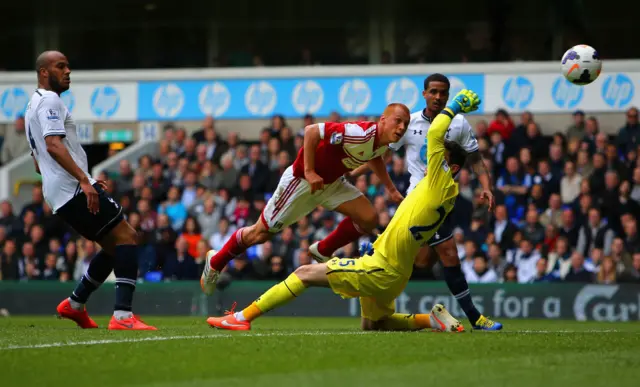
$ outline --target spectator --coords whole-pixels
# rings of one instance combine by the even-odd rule
[[[180,236],[175,243],[175,252],[169,255],[163,267],[163,278],[166,280],[196,280],[199,276],[198,268],[194,260],[194,256],[189,253],[190,248],[190,244],[184,237]]]
[[[610,257],[605,257],[602,262],[601,266],[596,275],[596,282],[600,284],[615,284],[617,276],[614,260]]]
[[[630,195],[630,199],[631,199],[639,203],[640,203],[640,167],[636,167],[633,171],[631,185],[632,183],[632,189]]]
[[[541,257],[540,253],[534,248],[534,244],[529,239],[523,239],[520,243],[519,247],[516,251],[510,263],[514,264],[517,268],[517,281],[520,283],[528,283],[532,281],[536,273],[536,266],[537,262]]]
[[[561,228],[563,224],[562,219],[562,201],[560,195],[553,193],[549,198],[548,208],[544,210],[540,218],[540,223],[544,226],[551,225],[557,228]]]
[[[464,272],[468,283],[490,283],[497,282],[498,278],[496,272],[487,265],[487,260],[483,255],[479,254],[473,258],[473,266],[472,270]]]
[[[584,111],[578,110],[573,113],[573,124],[568,127],[567,132],[567,137],[570,141],[573,139],[581,140],[585,137],[586,133],[585,126],[585,116]]]
[[[560,184],[560,191],[562,203],[566,204],[570,204],[576,199],[579,194],[580,190],[580,185],[582,181],[582,176],[576,172],[576,168],[574,162],[570,161],[566,161],[564,168],[564,175],[561,179]]]
[[[168,216],[171,223],[171,227],[176,231],[182,228],[186,219],[188,214],[185,206],[181,200],[181,195],[180,188],[173,186],[169,188],[166,201],[159,205],[157,212],[159,214],[165,214]]]
[[[8,234],[12,234],[14,226],[18,225],[19,219],[13,212],[13,207],[10,201],[6,200],[0,203],[0,225],[4,227],[7,233]]]
[[[0,254],[0,273],[2,277],[1,280],[16,280],[20,278],[19,264],[20,258],[17,247],[16,243],[13,239],[9,239],[5,241],[4,245]]]
[[[508,218],[507,210],[506,206],[502,205],[497,205],[495,212],[495,218],[493,225],[491,229],[495,236],[496,241],[500,247],[504,250],[508,249],[512,247],[514,233],[516,232],[517,228]]]
[[[269,168],[260,160],[261,152],[259,145],[253,145],[250,150],[250,159],[249,164],[245,165],[241,170],[241,174],[248,174],[251,178],[251,185],[255,193],[264,193],[267,185],[269,174]]]
[[[589,256],[589,252],[596,248],[603,249],[605,255],[609,255],[611,252],[611,246],[614,236],[614,232],[601,217],[600,209],[594,208],[590,208],[588,214],[588,222],[580,228],[578,241],[576,250],[583,256]]]
[[[549,148],[548,141],[543,137],[540,129],[537,123],[533,122],[530,122],[527,127],[526,136],[526,141],[527,145],[531,148],[534,161],[538,161],[544,158],[548,157],[548,152]]]
[[[543,242],[545,234],[545,229],[539,221],[539,216],[536,210],[531,209],[526,212],[525,224],[522,229],[523,233],[527,235],[527,239],[531,241],[535,247]]]
[[[590,177],[594,170],[593,164],[589,156],[589,151],[582,149],[578,151],[577,156],[576,167],[576,171],[583,179],[587,179]]]
[[[487,133],[490,137],[493,132],[499,132],[501,136],[504,141],[509,141],[510,138],[515,128],[514,124],[510,117],[509,113],[506,110],[500,109],[496,113],[493,121],[489,125]]]
[[[222,217],[219,221],[217,231],[213,233],[210,239],[209,243],[212,249],[219,251],[223,246],[226,240],[230,238],[233,233],[235,232],[235,228],[230,227],[229,219]]]
[[[188,253],[193,257],[197,256],[197,246],[198,242],[202,239],[202,235],[200,226],[194,217],[188,216],[185,221],[183,229],[180,237],[186,241],[188,245]]]
[[[640,125],[638,117],[638,109],[634,107],[631,108],[626,111],[626,125],[620,129],[617,137],[618,149],[624,154],[640,145]]]
[[[5,165],[21,155],[28,154],[31,152],[29,145],[29,141],[27,141],[25,130],[25,121],[24,116],[20,115],[14,120],[14,129],[6,128],[4,140],[0,149],[0,164]]]
[[[535,283],[544,282],[552,282],[557,279],[552,275],[547,273],[547,258],[541,257],[536,263],[536,271],[535,275],[531,281]]]
[[[620,278],[619,282],[640,284],[640,253],[634,253],[632,260],[632,265],[626,269]]]
[[[547,273],[558,279],[564,278],[570,269],[572,252],[571,247],[567,238],[561,235],[557,240],[555,245],[548,255],[548,259],[546,273]]]
[[[579,252],[577,251],[572,254],[571,259],[571,265],[569,270],[566,275],[563,279],[567,282],[578,282],[589,283],[593,281],[593,273],[587,269],[586,265],[585,267],[584,256]]]

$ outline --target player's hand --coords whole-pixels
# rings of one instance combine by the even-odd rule
[[[476,93],[470,90],[463,89],[452,100],[447,107],[455,113],[468,113],[477,110],[479,105],[481,104],[481,100]]]
[[[396,189],[395,189],[389,192],[389,199],[394,202],[394,203],[399,204],[404,200],[404,196]]]
[[[481,199],[485,201],[488,205],[489,206],[488,211],[492,213],[495,208],[495,198],[493,194],[490,190],[483,190],[481,194]]]
[[[104,190],[106,191],[107,189],[107,182],[103,180],[97,180],[97,184]]]
[[[324,183],[322,177],[320,177],[317,173],[313,172],[305,172],[305,178],[310,185],[311,187],[311,195],[315,192],[324,188]]]
[[[81,182],[80,187],[84,193],[87,198],[87,206],[90,212],[95,215],[99,212],[99,197],[97,192],[88,180],[85,182]]]

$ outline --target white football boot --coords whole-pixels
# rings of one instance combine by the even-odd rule
[[[309,246],[309,252],[312,258],[318,262],[319,263],[324,263],[331,259],[331,257],[327,257],[321,254],[318,250],[318,248],[319,242],[316,242]]]
[[[430,318],[431,324],[432,329],[439,331],[446,332],[464,332],[464,328],[462,324],[450,314],[442,304],[435,304],[431,310]]]
[[[206,256],[206,260],[204,269],[201,278],[200,282],[202,290],[206,295],[212,295],[216,288],[216,284],[221,273],[211,267],[211,260],[217,251],[212,249],[207,252]]]

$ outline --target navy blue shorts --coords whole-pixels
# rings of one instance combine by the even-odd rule
[[[82,191],[58,209],[57,214],[70,226],[77,232],[84,237],[93,241],[99,241],[124,219],[120,205],[113,199],[96,183],[93,186],[99,194],[99,212],[96,214],[92,214],[87,207],[87,200],[86,195]]]
[[[446,218],[443,220],[441,225],[434,236],[428,241],[428,245],[432,247],[436,246],[441,243],[453,238],[453,231],[455,227],[453,222],[452,212],[448,214]]]

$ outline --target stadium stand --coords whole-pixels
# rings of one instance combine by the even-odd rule
[[[554,136],[543,136],[533,114],[525,112],[517,120],[504,110],[496,113],[495,120],[475,124],[481,152],[491,167],[498,205],[494,214],[489,215],[480,203],[477,180],[468,169],[459,178],[461,195],[458,199],[456,242],[467,279],[470,283],[567,281],[601,283],[640,282],[640,236],[637,231],[640,210],[640,127],[637,108],[629,108],[617,136],[608,136],[598,131],[598,119],[576,110],[566,128],[547,128],[546,133],[555,132]],[[294,132],[282,117],[276,115],[256,142],[246,142],[236,133],[230,133],[224,138],[215,130],[212,119],[204,120],[202,128],[191,133],[180,127],[166,126],[156,149],[146,144],[134,165],[118,155],[99,171],[98,177],[108,181],[109,191],[119,202],[143,242],[138,253],[140,281],[194,280],[199,278],[209,248],[219,249],[235,229],[256,221],[284,169],[291,163],[302,143],[302,131]],[[8,201],[0,203],[0,279],[29,281],[34,280],[70,281],[78,280],[98,248],[93,243],[81,238],[53,215],[43,199],[41,188],[37,185],[32,189],[31,201],[17,209]],[[253,279],[281,279],[300,265],[314,264],[307,250],[309,244],[326,236],[340,220],[340,215],[318,209],[294,226],[287,228],[271,242],[254,247],[226,267],[233,280]],[[374,204],[379,213],[379,231],[384,230],[396,208],[387,201],[385,189],[374,175],[359,176],[354,183]],[[407,186],[408,176],[401,154],[395,154],[387,166],[396,186]],[[414,280],[440,279],[439,263],[415,262]],[[357,243],[340,249],[339,256],[354,256],[357,252]]]

